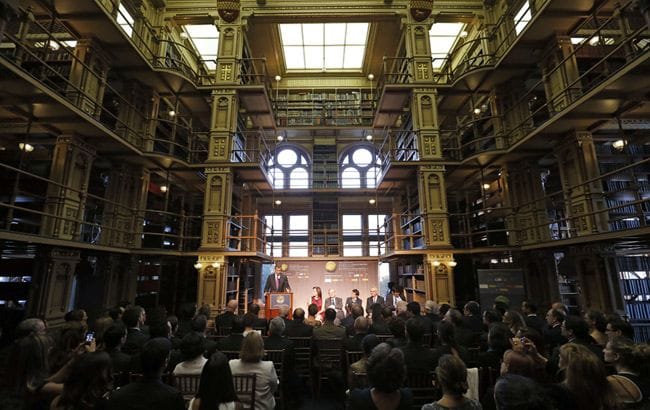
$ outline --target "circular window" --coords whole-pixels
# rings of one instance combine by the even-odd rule
[[[286,149],[279,152],[277,156],[277,160],[278,164],[286,168],[290,167],[296,164],[298,160],[298,156],[294,150]]]

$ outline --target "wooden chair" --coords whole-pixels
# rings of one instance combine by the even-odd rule
[[[255,409],[256,378],[256,374],[242,374],[240,375],[233,375],[233,380],[235,391],[244,409]]]
[[[311,349],[312,337],[289,337],[288,339],[292,341],[294,346],[294,366],[297,374],[304,380],[309,380],[310,376],[311,362]]]
[[[227,358],[229,360],[239,359],[239,351],[221,351]]]
[[[318,382],[314,384],[315,390],[315,396],[317,399],[320,395],[321,387],[323,382],[329,380],[329,375],[333,372],[338,372],[343,375],[342,361],[343,351],[343,346],[342,339],[314,339],[315,354],[314,369],[315,378]]]
[[[360,389],[364,388],[369,387],[369,381],[367,375],[367,373],[362,373],[352,372],[352,377],[351,384],[352,385],[348,386],[350,391],[351,390],[356,388],[360,388]]]
[[[187,405],[191,399],[195,396],[198,391],[200,376],[200,374],[195,374],[191,375],[172,375],[173,384],[183,395],[184,398]]]
[[[216,335],[226,336],[230,335],[231,331],[231,327],[228,327],[225,326],[221,327],[216,327]]]
[[[352,364],[362,359],[363,357],[363,352],[361,351],[347,351],[347,349],[345,353],[346,359],[345,367],[348,368]]]
[[[276,409],[284,409],[285,399],[284,391],[285,387],[285,382],[283,370],[285,358],[285,352],[282,350],[266,350],[266,359],[272,361],[279,381],[279,385],[274,394],[276,401]]]
[[[393,338],[393,335],[389,334],[380,334],[376,335],[379,340],[380,344],[381,343],[387,342],[389,339]]]
[[[410,388],[413,394],[413,400],[412,409],[420,409],[425,404],[433,402],[439,399],[441,396],[440,392],[433,386],[434,374],[432,371],[427,373],[411,374],[407,375],[405,386]]]

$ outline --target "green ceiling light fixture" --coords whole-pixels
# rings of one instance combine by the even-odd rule
[[[423,21],[430,16],[433,6],[433,0],[410,0],[410,11],[411,15],[415,20],[419,22]]]
[[[240,0],[217,0],[217,8],[219,16],[226,22],[231,23],[236,20],[239,15],[240,11]]]

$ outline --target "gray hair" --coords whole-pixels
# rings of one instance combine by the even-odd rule
[[[269,325],[269,332],[272,334],[280,336],[282,335],[285,329],[285,324],[284,320],[280,317],[274,317],[276,318],[272,319]]]

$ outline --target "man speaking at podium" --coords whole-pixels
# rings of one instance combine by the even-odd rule
[[[275,268],[274,274],[268,276],[264,289],[264,293],[273,292],[291,292],[287,276],[282,274],[282,270],[280,265],[276,265]]]

